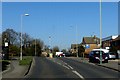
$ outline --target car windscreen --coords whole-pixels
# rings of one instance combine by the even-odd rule
[[[98,56],[100,55],[101,52],[103,56],[105,53],[102,51],[93,51],[93,55]]]
[[[115,55],[116,54],[112,52],[108,53],[111,55]]]

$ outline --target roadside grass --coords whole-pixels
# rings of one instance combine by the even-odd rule
[[[32,56],[26,56],[24,57],[23,58],[23,59],[19,61],[19,65],[30,65],[31,62],[33,58]]]
[[[0,62],[10,62],[10,60],[0,60]]]

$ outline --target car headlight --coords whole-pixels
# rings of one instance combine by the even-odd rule
[[[94,58],[98,59],[100,58],[96,57]]]
[[[108,57],[105,57],[105,59],[108,59]]]

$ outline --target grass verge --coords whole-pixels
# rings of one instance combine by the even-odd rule
[[[19,61],[19,65],[30,65],[31,62],[33,58],[32,56],[26,56],[24,57],[23,58],[23,59]]]

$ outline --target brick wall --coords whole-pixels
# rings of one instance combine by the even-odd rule
[[[89,43],[90,47],[91,48],[85,49],[85,54],[89,54],[91,50],[97,48],[101,48],[96,44],[90,44]]]

